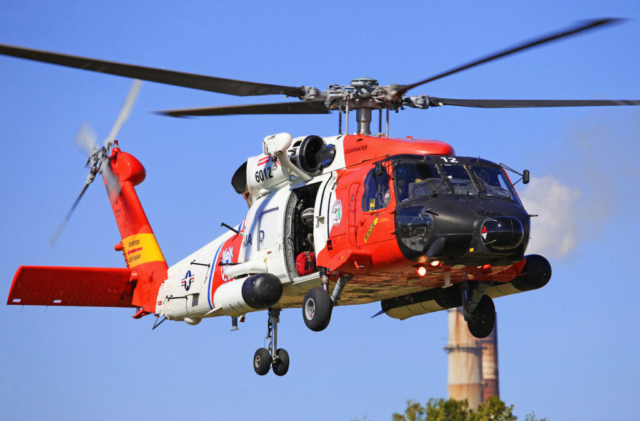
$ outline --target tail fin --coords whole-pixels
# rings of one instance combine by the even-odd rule
[[[133,156],[120,150],[116,145],[112,152],[110,165],[120,184],[120,190],[109,184],[108,180],[104,179],[110,201],[122,240],[115,248],[123,252],[127,266],[131,271],[131,280],[137,283],[133,293],[132,304],[137,307],[141,307],[144,314],[154,313],[156,309],[156,298],[161,284],[167,277],[168,267],[134,188],[146,178],[146,171],[140,162]]]

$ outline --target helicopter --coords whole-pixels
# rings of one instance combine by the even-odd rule
[[[126,268],[20,267],[14,277],[6,304],[21,305],[129,307],[136,309],[134,319],[155,314],[154,329],[167,320],[196,325],[206,318],[228,316],[235,331],[248,313],[267,310],[267,347],[256,350],[252,364],[257,375],[288,373],[290,360],[287,350],[278,347],[278,326],[282,309],[301,308],[304,324],[316,333],[329,327],[334,306],[381,302],[381,313],[399,320],[461,306],[470,332],[479,339],[489,335],[495,324],[495,298],[542,288],[551,280],[551,264],[541,255],[526,255],[532,216],[524,208],[514,187],[518,182],[528,183],[530,175],[484,159],[457,156],[452,146],[440,141],[389,137],[389,113],[407,108],[426,109],[448,105],[479,108],[509,108],[640,105],[639,100],[515,100],[457,99],[405,94],[419,86],[516,53],[621,21],[617,19],[598,19],[533,39],[412,84],[382,86],[373,78],[356,78],[348,86],[330,85],[324,90],[309,86],[295,87],[234,80],[151,68],[4,45],[0,45],[0,54],[109,74],[237,96],[284,95],[301,101],[160,111],[164,115],[176,117],[252,114],[326,114],[338,110],[340,134],[333,136],[275,134],[264,137],[261,153],[248,158],[231,177],[232,186],[248,205],[248,214],[238,226],[225,225],[229,231],[169,268],[134,188],[146,179],[146,171],[138,159],[122,150],[115,137],[130,113],[140,85],[135,82],[112,129],[101,146],[87,127],[80,130],[75,141],[87,152],[89,173],[80,193],[51,240],[56,241],[90,184],[101,174],[121,237],[114,249],[123,253]],[[378,134],[372,133],[371,126],[374,110],[379,112]],[[350,111],[356,111],[356,132],[350,132]],[[513,183],[508,172],[521,178]]]

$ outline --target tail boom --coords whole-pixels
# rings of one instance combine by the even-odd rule
[[[118,148],[114,148],[111,157],[111,167],[120,184],[119,194],[104,180],[122,240],[115,248],[123,252],[127,268],[131,270],[131,278],[136,284],[133,294],[132,304],[141,308],[144,313],[155,313],[157,296],[160,286],[167,277],[168,267],[138,197],[134,187],[142,182],[146,176],[146,171],[140,162],[130,154],[123,152]]]

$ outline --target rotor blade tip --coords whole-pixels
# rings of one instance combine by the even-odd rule
[[[152,114],[156,114],[156,115],[172,117],[177,118],[192,118],[192,117],[174,113],[170,111],[153,111]]]

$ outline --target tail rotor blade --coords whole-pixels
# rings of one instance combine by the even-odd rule
[[[97,142],[97,137],[96,133],[93,129],[89,123],[84,123],[80,128],[75,137],[73,141],[74,147],[83,152],[88,156],[92,155],[99,148]]]
[[[127,120],[134,105],[138,95],[142,83],[139,79],[135,79],[132,84],[132,85],[115,122],[109,134],[105,140],[103,145],[108,152],[122,126]]]
[[[111,198],[111,192],[114,192],[117,197],[121,191],[121,186],[119,181],[117,177],[114,173],[110,166],[110,160],[105,159],[101,167],[100,172],[105,180],[107,181],[107,190]]]
[[[60,236],[63,231],[81,199],[89,186],[93,180],[95,176],[90,173],[79,195],[66,215],[54,233],[50,238],[50,243],[52,247],[54,247]]]

